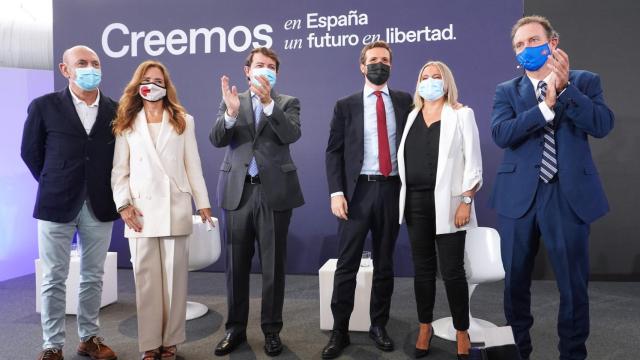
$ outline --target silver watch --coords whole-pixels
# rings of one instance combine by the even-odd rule
[[[469,196],[462,196],[461,199],[464,204],[471,204],[473,202],[473,198]]]

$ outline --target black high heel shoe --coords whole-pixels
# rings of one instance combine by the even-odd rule
[[[425,357],[429,354],[431,347],[431,343],[434,335],[433,328],[430,324],[430,336],[428,342],[428,348],[426,349],[420,349],[416,347],[414,352],[414,356],[416,359]]]
[[[457,353],[457,359],[460,360],[468,360],[469,358],[469,353],[465,354],[463,354]],[[471,344],[470,337],[468,333],[467,334],[467,338],[468,336],[470,346],[469,347],[469,351],[470,353]],[[456,344],[457,346],[457,341]]]

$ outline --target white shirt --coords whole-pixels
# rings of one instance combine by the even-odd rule
[[[69,88],[76,111],[84,127],[87,134],[89,134],[96,120],[98,112],[98,107],[100,99],[100,92],[99,90],[95,101],[91,105],[87,105],[84,101],[79,99],[70,88]]]
[[[364,156],[362,168],[360,173],[364,175],[381,175],[379,167],[379,160],[377,116],[376,105],[377,101],[377,97],[374,93],[375,90],[365,85],[363,92],[364,114]],[[396,120],[392,102],[389,93],[389,88],[385,85],[382,90],[382,97],[385,107],[387,131],[392,167],[391,175],[398,175],[397,167],[396,130]]]
[[[156,147],[157,145],[157,141],[161,130],[162,124],[161,122],[157,123],[147,123],[150,135],[153,142]]]
[[[538,105],[544,117],[547,122],[553,121],[555,114],[553,110],[549,108],[545,101],[541,101]],[[533,85],[535,93],[536,100],[540,94],[541,90],[537,88],[540,81],[541,81],[528,76]],[[551,76],[551,72],[548,76],[543,79],[548,86],[549,80]]]
[[[226,110],[224,114],[225,120],[225,128],[228,129],[232,128],[236,124],[237,118],[228,115]],[[262,112],[267,116],[271,116],[274,108],[274,103],[273,98],[268,105],[264,106]],[[252,92],[250,92],[251,96],[252,104],[252,109],[255,109],[257,105],[260,101],[259,97]],[[258,119],[255,119],[256,124]]]

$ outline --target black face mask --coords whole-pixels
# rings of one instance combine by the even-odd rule
[[[367,64],[367,72],[366,76],[368,80],[372,83],[376,85],[381,85],[387,82],[390,75],[390,66],[382,63]]]

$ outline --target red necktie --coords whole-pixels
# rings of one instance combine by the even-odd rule
[[[381,91],[374,91],[374,93],[377,97],[376,107],[377,119],[378,146],[379,168],[382,175],[386,177],[390,175],[392,168],[389,144],[386,120],[386,113]]]

